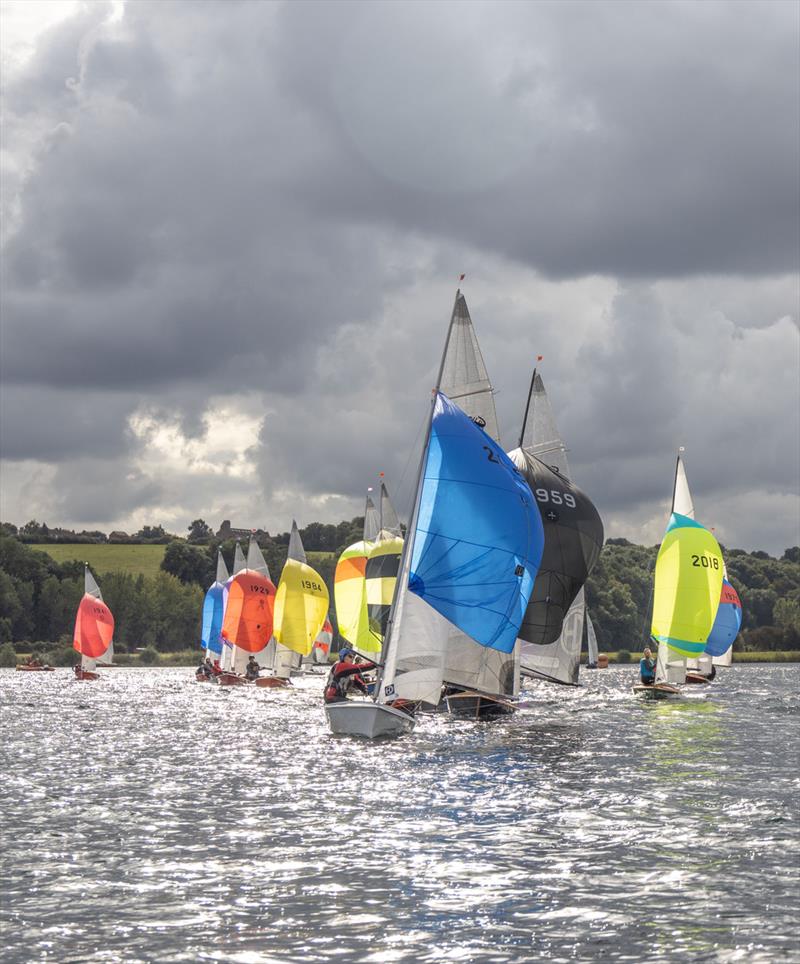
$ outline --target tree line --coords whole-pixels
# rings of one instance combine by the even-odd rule
[[[115,652],[124,653],[147,647],[165,654],[198,647],[203,593],[215,578],[217,549],[221,548],[230,570],[236,541],[212,538],[204,545],[175,540],[167,544],[160,571],[154,578],[114,571],[97,576],[104,598],[115,616]],[[83,592],[83,564],[78,561],[60,564],[8,533],[0,533],[0,643],[10,643],[20,652],[71,646],[74,615]],[[787,549],[779,559],[760,551],[724,550],[729,577],[742,599],[744,614],[743,627],[734,649],[738,651],[800,650],[800,547]],[[595,626],[600,648],[609,651],[641,649],[647,638],[654,566],[658,547],[640,547],[620,538],[608,540],[586,587],[587,605]],[[347,545],[361,538],[363,519],[356,518],[333,527],[320,526],[328,544],[336,542],[332,550],[309,550],[328,554],[309,559],[325,580],[333,599],[333,576],[337,554]],[[286,558],[288,533],[273,537],[264,534],[259,539],[273,581],[277,584]],[[304,542],[319,545],[319,541],[307,537]]]

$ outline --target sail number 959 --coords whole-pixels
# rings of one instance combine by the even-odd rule
[[[538,502],[546,503],[550,502],[555,505],[566,505],[572,508],[576,508],[576,501],[573,495],[569,493],[563,493],[556,490],[549,490],[542,488],[538,488],[533,491]]]
[[[691,557],[692,559],[692,566],[695,567],[712,568],[716,570],[720,568],[719,558],[702,555],[693,554]]]

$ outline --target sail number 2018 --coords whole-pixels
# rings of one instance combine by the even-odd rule
[[[694,554],[691,556],[692,560],[692,566],[695,567],[712,568],[718,570],[720,566],[718,558]]]

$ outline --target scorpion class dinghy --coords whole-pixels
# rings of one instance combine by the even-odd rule
[[[220,548],[217,558],[217,564],[215,580],[207,591],[204,600],[202,615],[201,644],[207,658],[220,660],[223,653],[223,644],[221,633],[228,594],[228,586],[229,574]],[[197,682],[210,682],[209,677],[204,673],[197,671],[196,676]]]
[[[658,645],[655,683],[636,683],[633,688],[634,693],[647,699],[667,699],[681,696],[680,686],[686,681],[686,659],[695,659],[702,655],[716,618],[723,583],[723,562],[720,547],[712,533],[694,520],[694,508],[681,455],[677,456],[671,514],[665,535],[658,552],[655,569],[651,637]]]
[[[542,522],[529,488],[496,441],[441,391],[443,356],[429,414],[415,490],[413,509],[386,629],[381,666],[373,699],[330,702],[324,708],[333,733],[370,737],[395,736],[413,729],[415,708],[420,704],[439,705],[450,641],[461,633],[474,644],[506,655],[512,654],[542,553]],[[458,291],[454,316],[462,299]]]
[[[559,434],[541,376],[534,367],[518,448],[508,454],[530,486],[540,512],[544,529],[544,550],[536,581],[520,631],[520,671],[522,675],[565,685],[577,685],[585,614],[584,585],[601,552],[604,535],[603,523],[592,501],[572,482],[565,446]]]
[[[73,637],[73,647],[80,655],[80,663],[74,667],[75,675],[78,680],[87,681],[95,680],[99,678],[96,668],[98,660],[108,653],[113,644],[114,618],[108,606],[103,602],[101,592],[86,563],[84,577],[85,591],[78,608]]]

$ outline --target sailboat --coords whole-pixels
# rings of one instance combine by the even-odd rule
[[[227,608],[228,596],[229,591],[235,577],[246,568],[246,561],[238,539],[235,544],[233,567],[233,571],[224,584],[225,594],[225,606],[222,613],[224,626],[225,609]],[[233,641],[224,636],[220,629],[220,636],[223,648],[222,657],[220,661],[220,665],[223,671],[231,671],[235,654]]]
[[[585,613],[587,632],[587,669],[597,669],[599,664],[599,655],[596,635],[593,623],[587,609]]]
[[[324,666],[327,667],[334,633],[330,618],[326,616],[325,620],[320,630],[315,638],[311,654],[311,662],[314,667]]]
[[[381,638],[373,632],[370,623],[367,595],[366,574],[368,558],[380,533],[380,516],[369,493],[366,498],[363,539],[347,547],[342,553],[337,563],[334,576],[334,598],[339,634],[346,639],[357,652],[370,655],[379,653],[381,648]]]
[[[590,499],[571,480],[565,446],[558,432],[541,376],[534,368],[518,448],[508,454],[528,482],[541,513],[545,536],[544,551],[536,582],[520,632],[520,670],[522,675],[568,685],[577,685],[585,612],[584,585],[602,550],[604,534],[602,520]]]
[[[719,606],[716,617],[703,654],[695,660],[687,660],[686,682],[709,682],[716,676],[716,666],[728,667],[732,662],[732,647],[741,627],[742,619],[742,605],[737,592],[728,580],[727,571],[724,571]]]
[[[223,651],[223,644],[221,634],[228,594],[227,584],[229,575],[221,550],[218,551],[216,574],[215,580],[207,590],[204,600],[202,615],[201,642],[206,657],[213,659],[221,658]],[[206,682],[210,680],[203,672],[197,672],[196,679],[201,682]]]
[[[452,627],[447,643],[444,670],[444,698],[441,706],[451,713],[473,717],[485,717],[512,713],[515,708],[514,699],[519,693],[519,651],[517,646],[508,652],[481,646],[457,627]],[[497,444],[500,440],[493,390],[464,295],[459,290],[453,309],[443,357],[440,390]]]
[[[270,578],[269,570],[257,541],[251,536],[249,544],[246,567],[235,573],[229,581],[228,596],[220,635],[223,641],[229,644],[231,650],[230,667],[215,678],[220,685],[242,685],[248,682],[243,674],[250,656],[259,654],[266,648],[272,636],[276,589]]]
[[[311,654],[315,642],[327,618],[329,599],[328,589],[321,575],[309,565],[296,522],[293,520],[286,560],[278,586],[275,600],[274,621],[275,655],[272,675],[260,678],[255,682],[260,686],[289,686],[291,672],[300,667],[303,658]]]
[[[379,653],[385,634],[403,547],[403,539],[398,517],[392,504],[385,483],[381,482],[380,498],[379,529],[377,536],[371,543],[367,552],[365,572],[365,589],[368,621],[371,637],[378,642]]]
[[[670,519],[656,559],[651,636],[658,646],[655,684],[634,684],[634,693],[653,699],[663,699],[680,695],[679,686],[686,681],[686,660],[696,658],[702,654],[715,621],[722,588],[724,565],[720,548],[712,533],[694,520],[694,508],[680,452],[677,457]]]
[[[85,590],[77,611],[73,639],[73,647],[81,656],[80,663],[74,667],[77,680],[95,680],[99,678],[95,670],[98,660],[104,656],[113,645],[114,617],[103,601],[100,589],[86,563],[84,578]]]
[[[542,551],[542,524],[530,490],[497,442],[440,390],[448,352],[444,353],[431,404],[417,479],[412,516],[404,546],[383,648],[383,661],[373,699],[326,703],[326,716],[333,733],[370,737],[394,736],[410,731],[414,725],[414,709],[418,704],[439,705],[450,643],[458,633],[485,649],[513,655],[517,633],[531,592]],[[457,291],[454,318],[463,298]]]

